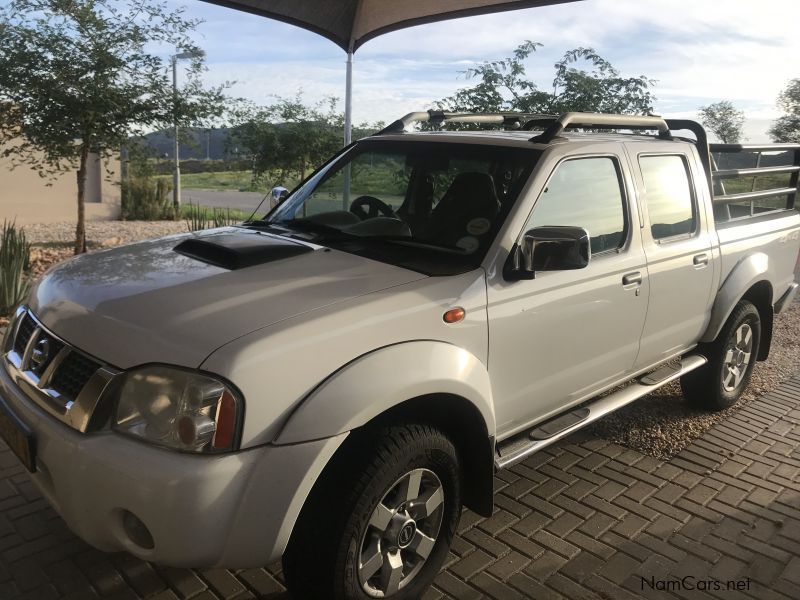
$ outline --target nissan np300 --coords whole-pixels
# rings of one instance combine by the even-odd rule
[[[377,135],[352,144],[313,174],[265,217],[236,226],[158,239],[82,256],[49,270],[16,313],[5,337],[0,372],[0,432],[43,493],[77,535],[104,551],[125,550],[143,559],[176,566],[258,567],[283,556],[285,579],[296,598],[420,598],[447,556],[463,504],[486,516],[492,512],[492,474],[677,378],[688,401],[712,411],[730,407],[745,390],[755,362],[768,356],[774,315],[790,303],[798,287],[793,274],[800,246],[800,215],[796,210],[800,146],[710,146],[697,123],[645,117],[572,113],[559,117],[512,115],[454,115],[414,112]],[[506,124],[510,131],[405,132],[414,121]],[[748,176],[773,186],[738,186]],[[748,167],[742,159],[756,154],[765,160]]]

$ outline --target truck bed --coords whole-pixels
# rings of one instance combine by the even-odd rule
[[[767,262],[767,277],[772,285],[773,303],[777,302],[795,280],[800,263],[798,257],[800,249],[800,215],[797,205],[798,175],[800,171],[800,145],[790,144],[743,145],[735,144],[709,144],[710,184],[721,257],[720,289],[739,264],[755,255],[762,255]]]

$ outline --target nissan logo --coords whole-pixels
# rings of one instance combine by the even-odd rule
[[[398,545],[402,548],[404,548],[410,544],[414,537],[416,533],[416,527],[413,521],[409,521],[400,531],[398,537]]]
[[[47,362],[50,352],[50,344],[49,340],[45,338],[37,342],[37,343],[33,349],[31,356],[32,367],[35,369],[39,368]]]

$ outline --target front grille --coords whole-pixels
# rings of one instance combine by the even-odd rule
[[[21,321],[18,327],[17,334],[13,348],[21,357],[27,345],[36,328],[36,324],[33,318],[26,312],[21,318]]]
[[[93,374],[94,374],[101,365],[82,355],[75,352],[71,352],[56,369],[50,383],[49,387],[63,396],[72,399],[77,398],[80,392]]]
[[[57,337],[45,328],[27,309],[23,309],[14,339],[10,345],[11,351],[5,355],[6,368],[12,377],[26,393],[30,399],[59,420],[82,432],[86,432],[95,409],[106,387],[120,372],[87,356]]]

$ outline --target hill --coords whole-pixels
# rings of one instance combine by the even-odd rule
[[[183,130],[183,134],[187,137],[189,141],[180,143],[180,156],[182,160],[191,159],[205,160],[203,159],[218,160],[236,158],[236,148],[227,148],[227,141],[230,133],[227,127],[217,129],[195,129]],[[150,156],[161,158],[174,158],[174,139],[171,131],[163,130],[144,135]]]

